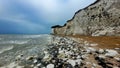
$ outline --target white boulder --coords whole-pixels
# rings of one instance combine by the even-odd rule
[[[108,52],[104,55],[109,56],[115,56],[119,54],[117,51],[108,49],[106,51]]]
[[[49,64],[45,67],[48,68],[54,68],[54,64]]]
[[[74,67],[76,63],[76,61],[71,59],[67,60],[68,64],[69,63]]]

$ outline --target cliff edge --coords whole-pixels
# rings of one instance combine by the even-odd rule
[[[58,25],[54,26],[52,26],[52,33],[55,34],[70,35],[83,35],[98,36],[120,36],[120,0],[96,0],[95,2],[87,7],[76,12],[72,19],[67,21],[67,23],[63,26]]]

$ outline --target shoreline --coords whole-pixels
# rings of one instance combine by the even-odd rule
[[[99,45],[97,46],[98,48],[109,49],[120,48],[120,36],[92,36],[78,35],[54,35],[57,36],[64,37],[68,37],[76,39],[77,42],[80,42],[82,38],[85,42],[86,41],[90,43],[95,43]]]
[[[51,44],[48,45],[48,48],[44,49],[43,53],[44,53],[43,57],[39,56],[40,55],[36,56],[31,56],[33,55],[26,57],[28,58],[24,58],[24,54],[23,56],[22,54],[17,56],[15,60],[16,60],[14,65],[12,66],[20,66],[22,68],[68,68],[66,67],[73,68],[83,68],[88,67],[92,68],[93,67],[97,68],[110,67],[118,67],[120,66],[119,62],[120,64],[120,58],[119,60],[120,54],[120,48],[112,49],[107,49],[95,48],[93,47],[98,45],[95,45],[95,44],[91,46],[92,45],[87,43],[89,42],[87,42],[83,40],[83,41],[81,40],[80,42],[76,42],[74,38],[70,37],[66,37],[56,36],[52,35],[53,38]],[[108,62],[112,64],[113,65],[108,64]],[[104,60],[99,60],[102,59]],[[9,68],[9,65],[8,66]]]

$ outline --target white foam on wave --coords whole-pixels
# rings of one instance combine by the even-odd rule
[[[1,67],[0,68],[24,68],[24,66],[20,66],[15,62],[10,63],[9,65]]]
[[[1,41],[3,39],[1,38],[0,38]]]
[[[29,40],[24,41],[12,40],[10,41],[8,41],[0,42],[0,44],[24,44],[28,43]]]
[[[41,35],[25,35],[21,37],[23,38],[37,38],[41,37],[50,36],[48,34],[45,34]]]
[[[14,46],[5,46],[7,47],[2,47],[0,50],[0,54],[6,51],[10,50],[14,48]]]
[[[43,36],[41,35],[25,35],[27,36],[23,36],[23,38],[37,38]]]
[[[12,41],[13,44],[25,44],[29,41]]]

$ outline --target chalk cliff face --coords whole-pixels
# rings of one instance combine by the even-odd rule
[[[75,13],[75,14],[72,19],[67,21],[67,23],[63,26],[58,26],[60,25],[54,26],[52,27],[53,33],[53,34],[57,34],[72,35],[84,35],[99,36],[120,36],[120,0],[97,0],[96,2],[83,9],[82,9]]]

